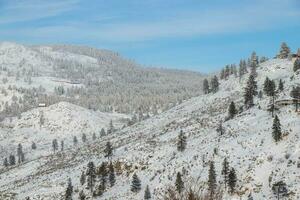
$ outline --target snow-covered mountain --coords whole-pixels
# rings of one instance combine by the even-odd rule
[[[124,58],[117,53],[110,51],[81,46],[63,45],[28,46],[3,41],[0,45],[0,77],[3,83],[2,89],[7,90],[8,86],[20,88],[41,88],[41,91],[45,90],[48,95],[55,95],[64,100],[87,108],[91,108],[107,112],[115,111],[129,114],[142,112],[152,114],[169,108],[175,105],[182,100],[201,94],[203,75],[194,72],[153,68],[146,68],[128,59]],[[50,97],[49,104],[58,102]],[[41,97],[44,92],[39,92],[36,96]]]
[[[80,179],[81,173],[86,171],[88,162],[93,161],[98,168],[103,161],[109,161],[104,155],[104,147],[109,140],[115,149],[111,161],[119,165],[116,178],[116,184],[112,187],[107,187],[102,195],[93,199],[143,199],[144,190],[148,184],[153,199],[161,199],[169,186],[174,186],[177,172],[181,172],[186,185],[196,185],[202,188],[207,188],[209,161],[215,161],[217,180],[223,186],[223,179],[221,172],[223,159],[227,157],[230,166],[236,170],[237,178],[237,191],[234,195],[225,194],[224,199],[247,199],[250,192],[255,199],[275,199],[271,185],[280,181],[285,182],[289,194],[288,199],[300,199],[300,155],[299,150],[300,116],[292,105],[281,106],[276,112],[282,125],[283,139],[276,143],[272,137],[273,118],[268,110],[271,97],[265,96],[254,99],[255,107],[242,111],[232,119],[224,121],[227,116],[229,104],[234,101],[237,107],[242,107],[244,90],[248,77],[248,73],[239,79],[232,74],[227,80],[220,80],[220,88],[218,92],[192,98],[174,107],[131,126],[125,127],[113,133],[100,137],[76,147],[72,145],[72,138],[68,135],[75,135],[87,129],[89,133],[98,132],[100,128],[107,124],[108,119],[122,120],[125,116],[114,114],[103,120],[103,115],[96,112],[91,112],[79,107],[66,103],[55,104],[47,108],[41,108],[23,113],[20,119],[4,120],[1,142],[10,142],[16,144],[24,139],[24,149],[26,153],[26,161],[13,167],[0,167],[0,198],[5,199],[23,199],[28,196],[32,199],[61,199],[65,193],[69,177],[73,181],[73,199],[77,199],[81,190],[89,197],[90,192],[85,185],[81,186]],[[293,86],[300,86],[300,75],[293,71],[293,61],[286,59],[273,59],[260,64],[257,70],[257,79],[258,90],[262,90],[266,76],[275,81],[277,86],[280,79],[284,82],[284,90],[278,94],[277,99],[290,99],[290,92]],[[51,153],[51,145],[52,133],[67,143],[65,150],[61,152]],[[177,139],[181,129],[187,137],[187,146],[185,151],[177,152]],[[44,141],[47,151],[31,150],[28,146],[30,141],[35,138]],[[137,193],[130,192],[130,188],[133,172],[141,179],[141,191]],[[45,109],[45,125],[40,128],[38,122],[38,114],[41,109]],[[222,120],[225,134],[221,135],[216,131]],[[97,176],[96,188],[100,181]]]

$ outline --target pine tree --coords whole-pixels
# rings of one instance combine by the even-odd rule
[[[79,200],[85,200],[86,199],[86,195],[85,195],[83,190],[82,189],[79,193]]]
[[[235,108],[235,103],[233,102],[231,102],[229,107],[228,112],[229,119],[235,118],[233,117],[238,113],[236,107]]]
[[[94,132],[92,136],[93,141],[97,140],[96,139],[96,134]]]
[[[178,137],[177,148],[178,151],[182,152],[186,149],[186,145],[187,145],[185,133],[181,130]]]
[[[256,70],[258,66],[258,55],[257,57],[256,52],[253,52],[251,56],[250,62],[250,66],[251,76],[252,74],[255,78],[257,75],[257,74]]]
[[[105,157],[109,158],[108,159],[112,157],[113,153],[113,148],[110,142],[108,141],[106,144],[106,146],[104,150],[105,156]]]
[[[220,79],[223,80],[225,77],[225,70],[224,67],[221,71],[220,75]]]
[[[284,41],[281,45],[280,51],[278,56],[281,60],[282,59],[288,58],[288,57],[290,53],[290,49]]]
[[[219,82],[217,76],[214,76],[211,80],[211,90],[214,94],[215,93],[219,90]]]
[[[76,136],[74,136],[73,139],[73,144],[76,146],[78,144],[78,140]]]
[[[84,171],[83,170],[80,177],[80,181],[81,185],[84,185],[86,181],[86,176]]]
[[[58,144],[57,139],[54,139],[52,142],[52,147],[55,154],[56,150],[58,150]]]
[[[93,191],[95,183],[96,175],[95,170],[95,166],[93,162],[89,162],[87,168],[87,173],[86,171],[87,179],[87,184],[89,189],[90,189],[92,195],[93,193]]]
[[[244,103],[247,109],[248,108],[249,108],[253,106],[254,104],[254,96],[257,95],[257,84],[254,76],[252,75],[250,75],[248,79],[244,94]]]
[[[300,68],[300,59],[298,58],[297,58],[294,63],[293,70],[295,72],[299,70]]]
[[[148,200],[151,199],[151,195],[150,190],[148,185],[147,184],[144,194],[144,200]]]
[[[10,155],[9,158],[9,165],[12,166],[16,164],[15,156],[14,155]]]
[[[211,160],[210,165],[208,176],[208,188],[211,200],[215,194],[215,191],[217,187],[216,176],[215,168],[214,166],[214,162],[212,161]]]
[[[31,150],[36,150],[37,148],[36,143],[34,142],[32,142],[31,148],[33,149]]]
[[[226,65],[225,68],[225,73],[224,71],[225,75],[224,73],[224,78],[227,80],[230,74],[230,70],[229,65]]]
[[[68,184],[65,194],[65,200],[72,200],[73,188],[72,183],[70,177],[68,180]]]
[[[298,104],[300,103],[298,103],[300,100],[300,86],[296,86],[295,88],[294,86],[290,94],[292,98],[294,98],[296,110],[297,113],[298,109]]]
[[[24,154],[22,149],[22,145],[20,144],[18,144],[17,152],[18,162],[19,164],[23,162],[24,160]]]
[[[107,178],[109,171],[108,173],[107,166],[107,162],[102,162],[102,163],[98,170],[97,174],[100,176],[101,184],[104,190],[106,188]]]
[[[106,135],[104,128],[102,128],[100,132],[100,137],[102,137]]]
[[[115,176],[114,166],[113,166],[112,162],[110,162],[109,169],[109,178],[110,186],[113,187],[116,181]]]
[[[84,144],[87,140],[86,134],[84,132],[82,135],[82,142],[84,142]]]
[[[224,130],[222,122],[220,122],[217,129],[216,130],[219,134],[220,132],[220,136],[221,135],[225,134],[225,128]]]
[[[64,151],[64,141],[62,139],[61,144],[61,151]]]
[[[3,166],[6,167],[8,167],[9,166],[8,159],[6,158],[4,158]]]
[[[281,78],[279,81],[278,87],[278,91],[281,92],[284,90],[284,84]]]
[[[209,92],[209,84],[207,79],[204,79],[203,84],[203,90],[204,94],[208,94]]]
[[[229,164],[227,160],[227,158],[225,158],[223,162],[222,173],[222,174],[224,177],[224,181],[225,189],[226,189],[229,182]]]
[[[108,134],[114,133],[115,130],[112,120],[110,120],[109,127],[107,131],[107,135]]]
[[[230,193],[234,193],[235,191],[236,184],[237,180],[236,173],[234,169],[235,168],[232,168],[229,173],[228,178],[228,184],[230,191]]]
[[[182,179],[182,176],[180,172],[177,173],[175,184],[176,190],[180,195],[183,191],[184,189],[184,183]]]
[[[273,121],[273,128],[272,126],[273,133],[272,131],[273,138],[275,141],[276,142],[280,141],[282,139],[281,126],[280,121],[277,115],[275,115],[275,117]]]
[[[263,90],[266,95],[269,96],[270,81],[271,80],[267,77],[266,76],[263,86]]]
[[[141,182],[136,173],[134,173],[132,177],[131,190],[133,192],[138,193],[141,189]]]

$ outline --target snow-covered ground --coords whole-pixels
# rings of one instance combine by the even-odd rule
[[[98,137],[100,129],[108,126],[110,118],[121,128],[124,115],[92,112],[71,104],[62,102],[49,107],[35,109],[22,114],[22,118],[4,121],[0,139],[3,155],[6,155],[15,148],[18,143],[22,142],[26,155],[26,162],[8,169],[0,169],[0,189],[3,197],[10,194],[17,199],[24,199],[27,195],[33,199],[59,199],[65,190],[68,178],[71,177],[74,188],[74,199],[78,198],[78,191],[84,189],[79,181],[82,170],[86,170],[87,163],[93,160],[98,167],[102,161],[108,161],[104,156],[103,149],[107,141],[111,142],[115,148],[112,160],[122,162],[122,173],[116,177],[116,186],[108,188],[100,199],[128,199],[139,200],[143,198],[145,186],[149,185],[154,200],[160,198],[164,193],[166,187],[174,185],[176,172],[182,172],[184,180],[191,183],[195,182],[200,186],[206,187],[208,167],[208,162],[213,160],[216,166],[217,180],[222,183],[221,169],[223,160],[227,156],[231,166],[237,171],[239,195],[232,196],[228,195],[227,199],[246,199],[249,193],[253,194],[254,199],[274,199],[270,185],[281,180],[285,182],[290,192],[290,199],[300,199],[300,170],[297,166],[300,161],[300,141],[300,116],[292,105],[283,107],[276,113],[281,121],[284,139],[276,144],[272,137],[272,116],[267,110],[270,98],[265,96],[260,100],[256,97],[254,107],[241,113],[234,118],[223,123],[226,133],[221,136],[216,132],[219,122],[225,119],[230,102],[234,101],[238,107],[243,105],[243,91],[248,77],[247,73],[241,80],[233,75],[227,80],[222,80],[219,91],[214,94],[202,95],[191,99],[162,113],[103,137]],[[267,76],[278,84],[279,79],[283,79],[285,88],[278,98],[288,98],[292,86],[300,85],[300,77],[292,71],[293,61],[274,59],[259,65],[257,78],[259,90],[262,90],[264,80]],[[72,147],[72,136],[77,135],[80,142],[80,136],[84,131],[90,140],[93,131],[97,133],[97,139],[76,147]],[[142,191],[136,194],[130,191],[132,172],[136,172],[142,181]],[[187,149],[183,152],[178,152],[176,148],[177,137],[181,129],[187,134]],[[63,152],[51,153],[51,143],[53,138],[66,141],[66,148]],[[45,124],[40,127],[39,122],[39,112],[44,111],[45,119]],[[30,150],[31,141],[36,141],[38,150]],[[85,190],[85,194],[89,194],[89,190]]]

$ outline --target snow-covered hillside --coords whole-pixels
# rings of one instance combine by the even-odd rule
[[[91,194],[85,186],[81,186],[80,177],[82,171],[86,171],[87,163],[93,161],[97,167],[104,161],[109,161],[104,156],[103,149],[108,140],[114,145],[114,153],[112,161],[121,163],[121,171],[116,177],[116,184],[112,187],[107,187],[103,195],[93,199],[143,199],[144,189],[149,185],[153,199],[160,199],[168,187],[174,185],[177,172],[181,172],[186,183],[195,184],[203,188],[207,187],[208,162],[215,161],[218,182],[223,183],[221,172],[223,159],[227,156],[230,166],[236,170],[237,176],[237,193],[233,195],[226,195],[225,199],[247,199],[248,194],[252,193],[254,199],[275,199],[272,190],[272,184],[282,180],[286,183],[289,193],[289,199],[300,199],[300,155],[299,151],[300,115],[296,113],[293,105],[283,106],[276,112],[282,124],[283,139],[276,144],[272,137],[272,128],[273,118],[267,109],[271,98],[264,95],[261,99],[255,98],[255,106],[240,113],[232,119],[222,122],[226,134],[220,135],[216,130],[220,122],[226,118],[229,104],[233,100],[238,107],[243,105],[243,95],[248,73],[240,79],[231,75],[228,80],[221,80],[220,89],[217,93],[198,96],[184,102],[162,113],[106,136],[101,137],[78,148],[69,148],[60,153],[43,155],[34,159],[28,155],[35,153],[28,148],[29,143],[24,144],[28,157],[25,163],[6,169],[2,168],[0,175],[0,186],[2,193],[2,198],[10,196],[18,199],[22,199],[28,196],[32,199],[59,199],[64,195],[68,178],[71,178],[74,189],[74,199],[78,199],[79,191],[83,190],[86,195]],[[53,134],[67,139],[69,134],[80,134],[86,120],[91,134],[94,127],[99,128],[97,120],[101,121],[96,113],[92,114],[81,110],[77,107],[70,109],[80,112],[78,118],[68,111],[58,112],[62,107],[68,110],[65,102],[50,107],[45,124],[48,128],[47,132],[43,126],[40,131],[38,123],[39,109],[23,114],[21,119],[15,119],[11,122],[5,121],[5,125],[15,124],[11,129],[16,134],[10,134],[6,141],[17,141],[24,140],[26,128],[34,130],[31,134],[27,132],[27,137],[34,138],[36,133],[49,135]],[[261,64],[257,70],[258,90],[262,90],[264,81],[267,76],[278,84],[281,78],[284,82],[284,91],[279,94],[278,99],[284,99],[289,98],[292,87],[300,84],[300,75],[293,72],[293,62],[286,59],[273,59]],[[187,149],[183,152],[178,152],[176,146],[179,130],[183,130],[187,137]],[[142,190],[138,194],[130,191],[131,179],[134,171],[141,180]],[[51,114],[50,110],[57,113],[55,117]],[[51,128],[59,130],[52,133]],[[62,117],[56,122],[56,116]],[[64,127],[69,125],[71,131]],[[116,119],[125,116],[115,116]],[[79,127],[74,125],[80,123]]]
[[[31,89],[29,90],[39,89],[39,92],[34,91],[36,99],[46,94],[53,97],[47,99],[50,104],[57,103],[57,98],[88,108],[96,109],[105,112],[109,112],[113,111],[130,114],[141,112],[151,114],[165,110],[175,105],[179,102],[202,93],[200,89],[202,84],[203,75],[194,72],[153,68],[146,68],[128,59],[124,58],[117,53],[110,51],[81,46],[63,45],[28,46],[3,41],[0,45],[0,80],[3,82],[0,86],[1,92],[6,98],[0,102],[4,105],[7,101],[9,106],[12,102],[6,100],[12,97],[11,93],[6,94],[9,87],[14,88],[15,86],[18,90]],[[0,113],[0,115],[7,117],[6,113]],[[35,101],[32,105],[37,105]],[[15,115],[20,113],[14,112]]]

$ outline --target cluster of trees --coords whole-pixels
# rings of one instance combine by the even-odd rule
[[[293,70],[295,72],[297,72],[300,68],[300,58],[297,58],[294,63]]]
[[[234,168],[230,167],[227,158],[225,158],[223,162],[222,174],[223,176],[223,183],[226,191],[228,189],[229,193],[233,194],[236,191],[237,177],[236,173]],[[208,173],[207,186],[208,184],[208,195],[209,199],[217,199],[217,196],[219,196],[218,188],[217,173],[216,175],[215,165],[213,161],[210,161]],[[175,190],[179,193],[177,194],[182,194],[185,190],[186,185],[182,175],[180,172],[177,172],[175,183]],[[188,191],[189,194],[192,191]]]
[[[218,78],[217,76],[213,76],[210,81],[210,84],[207,79],[204,79],[203,84],[203,90],[204,94],[207,94],[213,92],[211,93],[216,93],[219,89],[219,83]]]
[[[17,161],[15,155],[11,154],[8,158],[4,158],[3,165],[5,167],[12,166],[16,164],[16,163],[20,164],[24,162],[25,160],[25,153],[23,152],[23,148],[21,144],[18,144],[17,149]]]
[[[284,59],[288,58],[291,52],[290,49],[284,41],[281,45],[279,53],[277,56],[277,58]]]

